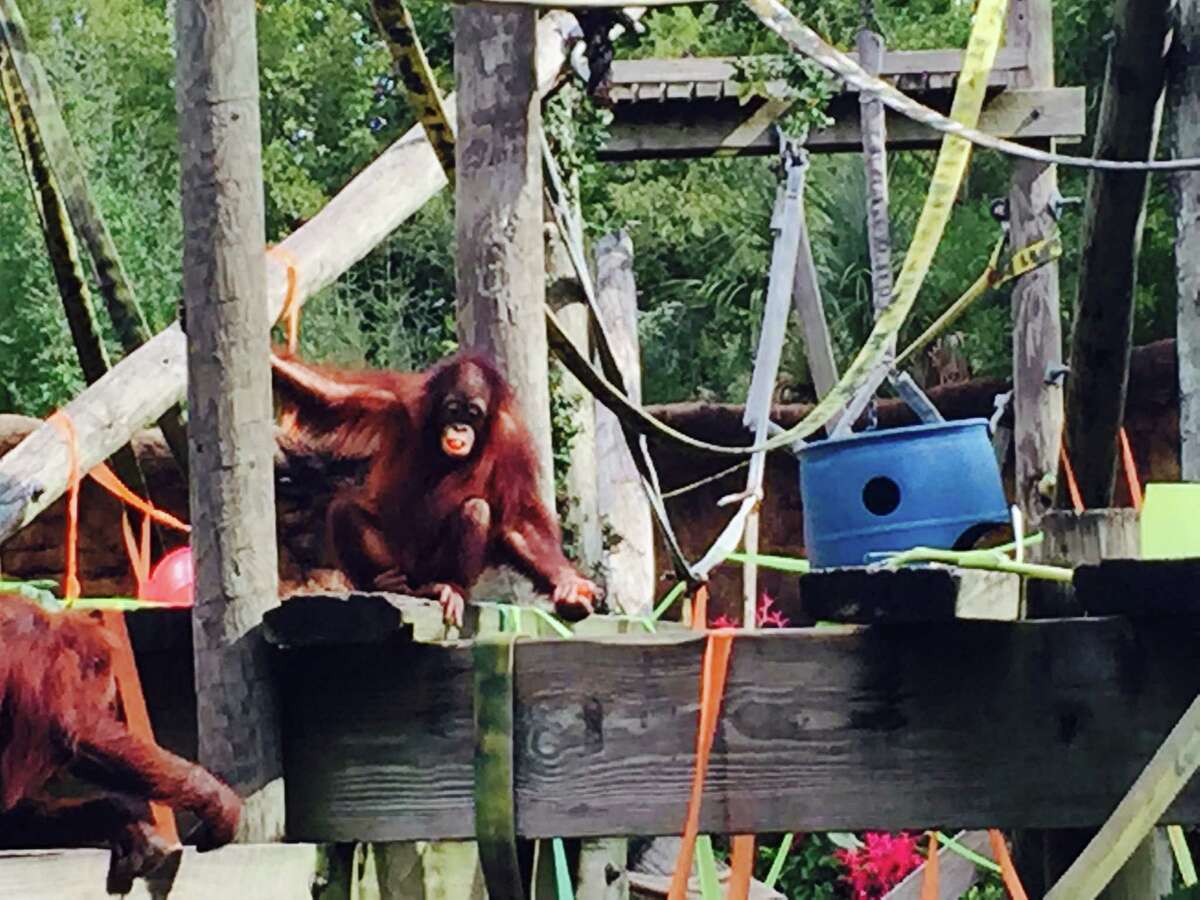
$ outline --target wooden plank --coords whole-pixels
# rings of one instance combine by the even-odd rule
[[[943,845],[938,852],[939,888],[935,900],[957,900],[979,879],[979,869],[974,863]],[[926,900],[922,895],[926,867],[923,863],[885,895],[881,900]],[[987,831],[969,831],[954,835],[954,841],[988,859],[992,858],[990,843]]]
[[[191,848],[186,848],[170,894],[171,900],[210,900],[221,897],[263,900],[290,900],[310,896],[317,863],[317,848],[310,844],[262,844],[258,845],[231,845],[202,855]],[[28,900],[109,900],[104,885],[110,854],[104,850],[80,849],[41,851],[0,851],[0,897]],[[151,900],[152,895],[140,879],[126,900]]]
[[[1086,827],[1101,823],[1200,688],[1192,647],[1200,631],[1197,623],[1091,619],[1018,623],[952,622],[760,632],[737,639],[701,817],[701,830],[719,833],[961,827]],[[294,840],[389,840],[470,838],[473,781],[471,663],[468,647],[413,644],[402,655],[381,646],[321,647],[280,654],[285,709],[288,834]],[[683,824],[694,750],[702,638],[661,636],[602,640],[520,641],[516,646],[516,806],[519,832],[526,837],[678,834]],[[1199,785],[1185,791],[1162,818],[1172,822],[1200,822]]]
[[[1154,853],[1153,842],[1148,841],[1161,817],[1190,780],[1200,763],[1200,697],[1196,697],[1100,830],[1062,877],[1046,895],[1046,900],[1091,900],[1116,879],[1123,880],[1121,899],[1139,897],[1162,897],[1171,887],[1171,859],[1164,852]],[[1142,854],[1159,858],[1141,862],[1136,871],[1127,872],[1122,868]],[[1140,890],[1129,890],[1135,881]]]
[[[737,79],[736,57],[694,57],[690,58],[653,58],[614,60],[611,70],[613,86],[653,84],[675,84],[697,82],[731,83]],[[962,50],[920,50],[916,51],[890,51],[884,55],[880,75],[886,79],[909,74],[938,74],[956,76],[962,67]],[[1006,86],[1008,72],[1023,68],[1025,57],[1022,49],[1004,48],[998,51],[990,83]],[[852,50],[847,55],[858,62],[859,54]]]
[[[610,161],[650,158],[684,158],[710,155],[726,145],[730,135],[760,110],[761,101],[742,105],[733,97],[719,100],[617,105],[609,141],[600,149],[599,158]],[[1055,88],[1047,89],[1009,89],[986,99],[979,124],[983,131],[1016,140],[1033,141],[1049,138],[1076,138],[1085,132],[1085,92],[1083,88]],[[812,132],[805,146],[811,152],[858,152],[862,147],[857,95],[843,94],[833,100],[828,111],[834,121],[831,126]],[[933,149],[939,145],[938,134],[888,109],[886,116],[889,149]],[[742,149],[742,155],[772,155],[778,152],[777,141],[770,129],[765,129]],[[949,108],[950,96],[948,92],[920,96],[921,101],[944,111]]]
[[[1076,595],[1084,611],[1091,615],[1121,615],[1133,618],[1169,618],[1183,616],[1200,616],[1200,596],[1195,588],[1200,581],[1200,559],[1163,560],[1115,559],[1078,567],[1073,578]]]
[[[184,224],[183,287],[187,332],[191,541],[195,562],[194,650],[199,728],[199,761],[227,781],[246,801],[238,831],[239,840],[271,841],[282,837],[284,815],[276,700],[260,635],[255,630],[264,612],[278,604],[273,453],[276,449],[268,350],[271,324],[266,298],[264,210],[255,9],[253,0],[220,3],[209,1],[176,6],[176,87],[181,155],[181,211]]]
[[[826,569],[802,575],[800,583],[805,612],[822,620],[859,624],[890,622],[946,621],[954,618],[1011,621],[1018,617],[1020,602],[1020,581],[1017,575],[995,572],[939,567],[874,570],[863,568]]]

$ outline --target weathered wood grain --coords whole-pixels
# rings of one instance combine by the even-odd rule
[[[1175,250],[1178,305],[1176,334],[1179,365],[1181,455],[1182,480],[1200,482],[1200,172],[1180,172],[1171,177],[1176,203],[1176,230]],[[1169,80],[1168,97],[1172,104],[1172,149],[1176,158],[1200,154],[1200,48],[1200,3],[1195,0],[1179,0],[1173,50],[1169,59]]]
[[[457,120],[455,204],[458,331],[461,344],[490,352],[511,384],[538,454],[542,500],[553,510],[554,498],[548,376],[548,348],[544,316],[545,286],[540,108],[536,58],[538,11],[525,7],[460,6],[454,9]]]
[[[1036,529],[1042,516],[1053,505],[1053,495],[1045,480],[1057,472],[1059,445],[1063,419],[1063,393],[1060,380],[1052,381],[1049,374],[1062,364],[1062,341],[1059,300],[1058,263],[1054,261],[1018,278],[1012,288],[1013,328],[1013,400],[1015,472],[1014,494],[1029,529]],[[1049,204],[1058,193],[1056,168],[1025,160],[1013,162],[1009,202],[1009,242],[1018,249],[1052,234],[1057,226]],[[1028,68],[1013,75],[1016,86],[1029,89],[1054,89],[1053,15],[1050,3],[1042,0],[1011,0],[1008,11],[1006,39],[1008,45],[1026,51]]]
[[[201,762],[230,783],[247,800],[238,832],[241,840],[271,841],[282,837],[283,819],[280,748],[276,705],[265,647],[257,628],[264,612],[277,604],[277,548],[275,532],[274,461],[275,439],[269,361],[270,335],[263,248],[265,242],[255,7],[253,0],[201,0],[176,6],[176,88],[179,110],[183,244],[183,288],[187,328],[191,542],[195,557],[195,604],[192,615]]]
[[[768,632],[737,638],[706,791],[701,828],[715,833],[944,827],[1080,827],[1102,823],[1200,687],[1191,647],[1200,625],[1102,619],[1015,623],[959,622]],[[392,840],[469,837],[472,832],[472,735],[469,650],[460,646],[414,645],[402,655],[376,647],[318,648],[282,654],[289,837],[298,840]],[[526,837],[680,833],[693,759],[702,639],[659,638],[520,642],[516,646],[517,747],[516,778],[518,829]],[[1199,787],[1186,790],[1163,817],[1168,822],[1200,821]]]
[[[646,158],[690,158],[728,151],[729,137],[762,109],[762,101],[753,101],[744,105],[732,97],[715,99],[616,104],[610,138],[598,153],[601,160],[620,161]],[[983,106],[979,127],[989,133],[1022,141],[1043,140],[1050,137],[1073,139],[1085,133],[1085,89],[1066,87],[1041,89],[1009,89],[992,95]],[[811,132],[805,146],[811,153],[860,151],[862,138],[857,93],[846,92],[833,99],[827,110],[834,124]],[[939,144],[939,134],[889,110],[885,117],[889,149],[935,149]],[[739,150],[739,155],[771,155],[778,152],[777,140],[769,127],[764,127]],[[934,109],[948,110],[952,92],[940,89],[912,93],[914,97]]]

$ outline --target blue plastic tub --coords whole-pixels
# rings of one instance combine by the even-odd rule
[[[972,542],[985,529],[1011,521],[985,419],[971,419],[860,433],[807,445],[800,451],[800,479],[808,560],[816,568],[863,565],[870,553],[905,550],[917,545],[950,550]]]

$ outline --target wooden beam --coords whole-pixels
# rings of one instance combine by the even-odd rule
[[[617,543],[604,551],[604,568],[610,603],[614,608],[633,615],[647,615],[652,609],[655,588],[654,529],[650,507],[643,490],[640,477],[618,419],[599,403],[595,401],[598,505],[602,523],[606,524]],[[595,247],[597,302],[630,398],[640,403],[642,374],[638,333],[637,293],[633,268],[633,246],[629,235],[621,231],[604,236]]]
[[[1180,395],[1181,474],[1183,481],[1200,481],[1200,172],[1179,172],[1171,177],[1175,196],[1177,232],[1175,249],[1178,308],[1176,329]],[[1167,95],[1172,100],[1173,155],[1182,157],[1200,154],[1200,66],[1196,65],[1200,48],[1200,0],[1179,0],[1174,47],[1169,63],[1170,88]]]
[[[736,638],[700,828],[715,833],[963,827],[1082,827],[1101,823],[1200,688],[1191,646],[1200,629],[1194,621],[1149,622],[1092,619],[1012,623],[952,622],[768,631]],[[285,710],[288,831],[292,840],[399,840],[473,837],[471,652],[467,647],[414,644],[398,665],[396,650],[385,645],[311,648],[282,654],[280,671]],[[694,745],[703,638],[664,635],[613,639],[523,640],[516,645],[516,781],[518,830],[525,837],[678,834],[684,819]],[[1161,818],[1170,822],[1200,822],[1200,784],[1184,791]]]
[[[804,613],[821,620],[858,624],[911,622],[959,619],[1017,620],[1020,610],[1020,578],[1013,574],[980,570],[967,570],[934,566],[896,570],[875,570],[863,568],[828,569],[811,572],[800,577]]]
[[[252,897],[256,900],[290,900],[310,896],[317,865],[317,847],[303,844],[260,845],[232,845],[202,854],[185,847],[181,864],[169,894],[171,900],[210,900],[215,897]],[[104,886],[110,851],[95,849],[0,852],[0,897],[19,897],[23,900],[110,900]],[[140,879],[125,900],[151,900],[152,894]]]
[[[548,379],[548,348],[544,316],[545,288],[540,109],[536,61],[537,10],[526,7],[457,6],[454,11],[457,120],[455,205],[457,242],[456,263],[460,344],[490,352],[511,384],[538,453],[542,500],[553,510],[554,498]]]
[[[281,759],[276,706],[264,644],[256,628],[263,614],[278,603],[273,459],[275,442],[269,361],[270,329],[262,248],[265,244],[255,7],[254,0],[201,0],[176,5],[176,87],[179,110],[183,243],[183,289],[187,322],[191,536],[196,580],[193,626],[200,762],[228,781],[246,801],[239,829],[239,839],[264,842],[281,839],[284,825]]]
[[[1015,498],[1029,529],[1034,530],[1054,500],[1045,479],[1057,472],[1059,444],[1063,418],[1061,381],[1051,381],[1050,372],[1062,364],[1062,343],[1059,304],[1058,263],[1052,262],[1020,277],[1013,286],[1013,400],[1015,471]],[[1055,167],[1018,159],[1013,164],[1009,202],[1010,246],[1020,248],[1051,235],[1057,227],[1050,204],[1058,193]],[[1054,89],[1053,19],[1050,0],[1010,0],[1006,30],[1008,45],[1026,50],[1028,68],[1014,76],[1017,87],[1029,89]]]
[[[762,108],[762,100],[742,105],[735,98],[709,101],[616,104],[610,140],[598,151],[600,160],[615,161],[648,158],[690,158],[727,151],[730,137]],[[985,101],[979,125],[982,130],[1000,136],[1027,142],[1052,138],[1075,138],[1085,133],[1085,92],[1083,88],[1051,88],[1047,89],[1011,89],[996,93]],[[862,139],[857,94],[845,93],[832,100],[827,112],[835,120],[831,126],[811,132],[805,145],[810,152],[860,152]],[[886,122],[889,149],[936,149],[941,135],[887,109]],[[778,152],[778,142],[767,127],[742,147],[739,155],[771,155]],[[943,112],[949,109],[951,94],[947,90],[914,94],[922,102]]]
[[[317,214],[281,243],[283,248],[300,263],[296,270],[295,302],[302,303],[346,272],[447,185],[444,174],[418,123],[356,176]],[[185,341],[177,322],[114,366],[112,371],[65,407],[78,427],[81,470],[93,468],[185,396],[187,375]],[[0,460],[0,541],[4,541],[59,498],[67,485],[68,453],[56,428],[47,425],[38,429]],[[557,82],[565,61],[565,40],[575,19],[565,12],[551,11],[539,19],[537,50],[538,90],[545,95]],[[277,257],[267,259],[267,302],[272,322],[280,315],[288,289],[287,268]],[[454,116],[454,96],[446,98],[447,115]]]
[[[1083,222],[1082,247],[1066,396],[1066,443],[1084,506],[1099,509],[1112,505],[1118,457],[1118,435],[1123,422],[1131,350],[1138,261],[1144,221],[1148,173],[1110,173],[1093,171],[1089,176]],[[1169,0],[1118,0],[1113,11],[1115,39],[1111,44],[1093,154],[1108,159],[1147,159],[1155,156],[1162,111],[1173,3]],[[1065,477],[1058,485],[1058,505],[1066,507],[1070,501]]]

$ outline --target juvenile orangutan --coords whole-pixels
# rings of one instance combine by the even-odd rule
[[[536,454],[508,384],[490,361],[480,354],[466,353],[449,358],[421,374],[318,368],[276,355],[272,357],[275,387],[303,429],[321,436],[327,449],[372,457],[365,487],[336,497],[329,510],[328,527],[339,565],[356,587],[431,597],[441,602],[447,621],[461,625],[466,595],[487,566],[508,564],[530,577],[539,591],[550,594],[558,614],[574,621],[591,614],[599,589],[579,573],[562,552],[560,526],[541,501],[538,490]]]

